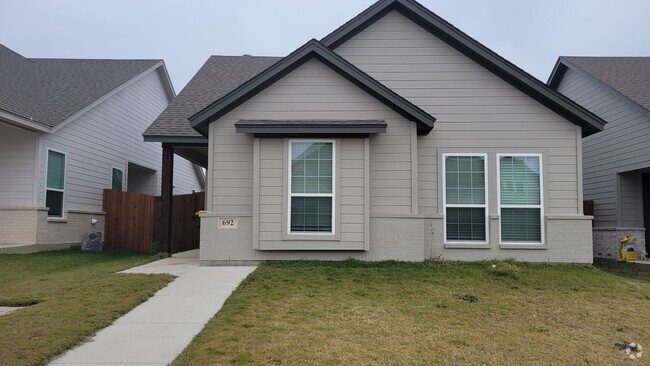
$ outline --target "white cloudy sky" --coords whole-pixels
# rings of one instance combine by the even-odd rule
[[[0,43],[27,57],[88,58],[163,58],[178,93],[211,54],[284,56],[310,39],[321,38],[372,4],[373,0],[58,0],[0,0]],[[421,0],[421,3],[482,43],[543,81],[547,79],[558,55],[627,56],[650,56],[650,0]]]

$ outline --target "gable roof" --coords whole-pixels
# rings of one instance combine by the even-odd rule
[[[650,111],[650,57],[560,57],[553,72],[550,77],[548,83],[553,88],[557,88],[565,72],[567,67],[574,68],[576,67],[589,74],[615,90],[643,108]]]
[[[375,98],[410,120],[417,123],[418,134],[427,134],[433,127],[435,118],[374,79],[313,38],[301,47],[256,76],[194,115],[190,117],[190,125],[206,136],[209,123],[224,115],[300,66],[310,59],[317,59],[324,64]]]
[[[603,129],[605,122],[597,116],[549,87],[534,77],[497,54],[429,10],[414,0],[380,0],[367,9],[325,37],[321,41],[325,46],[334,49],[365,29],[391,11],[396,11],[406,17],[498,76],[518,89],[570,121],[582,127],[583,136],[590,135]]]
[[[93,59],[58,59],[26,58],[0,44],[0,110],[20,120],[30,121],[37,128],[48,131],[56,127],[77,113],[136,77],[151,69],[162,65],[162,60],[115,60]],[[171,99],[174,93],[169,82],[168,93]]]
[[[190,127],[188,118],[206,107],[281,59],[280,57],[238,56],[211,56],[182,90],[144,133],[144,141],[160,141],[165,142],[167,138],[173,137],[174,142],[185,141],[206,141],[205,137]]]

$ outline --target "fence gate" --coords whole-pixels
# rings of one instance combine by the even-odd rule
[[[106,214],[105,219],[104,244],[109,247],[125,249],[140,252],[150,252],[152,242],[160,242],[162,229],[160,224],[161,212],[161,198],[149,195],[106,189],[103,192],[103,209]],[[205,192],[190,194],[173,196],[172,207],[172,225],[171,240],[173,252],[178,252],[199,248],[199,239],[194,214],[205,207]]]

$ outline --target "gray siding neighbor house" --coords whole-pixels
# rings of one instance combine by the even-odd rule
[[[160,144],[143,142],[142,133],[170,102],[175,95],[162,60],[102,60],[26,58],[0,44],[0,252],[22,252],[61,248],[80,243],[86,231],[103,231],[102,190],[108,188],[151,194],[160,194],[162,152]],[[189,161],[178,159],[175,171],[176,185],[175,194],[201,190],[200,173]]]
[[[313,39],[284,58],[232,57],[212,56],[179,95],[145,133],[145,140],[163,142],[163,148],[193,152],[207,163],[206,213],[201,216],[201,264],[208,265],[265,260],[342,260],[347,259],[420,261],[431,258],[471,260],[516,258],[523,261],[586,263],[592,262],[592,218],[582,214],[582,138],[602,130],[604,121],[502,58],[413,0],[381,0],[318,42]]]
[[[637,235],[639,249],[648,251],[645,232],[650,226],[650,57],[560,57],[549,79],[550,86],[607,121],[604,131],[583,138],[584,198],[594,201],[594,255],[598,257],[617,257],[616,244],[624,235]]]

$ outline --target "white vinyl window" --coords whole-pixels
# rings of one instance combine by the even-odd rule
[[[65,170],[66,162],[66,155],[63,153],[48,149],[47,162],[46,185],[46,206],[49,208],[48,213],[48,217],[63,217],[64,203]]]
[[[541,154],[497,154],[499,173],[498,177],[499,183],[499,201],[501,242],[506,244],[543,243],[543,195]]]
[[[116,190],[123,190],[124,185],[123,184],[123,170],[122,170],[118,168],[112,168],[111,181],[111,189]]]
[[[335,170],[334,161],[334,141],[324,140],[307,140],[303,141],[291,140],[289,144],[289,208],[288,233],[293,234],[334,234],[334,174]]]
[[[487,227],[487,171],[486,154],[443,154],[444,186],[444,209],[445,243],[487,243],[488,232]]]

